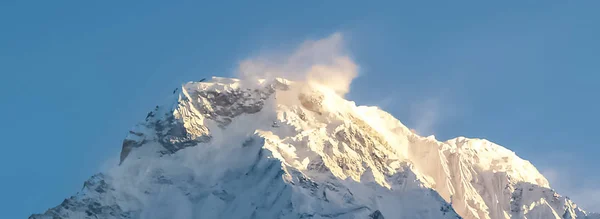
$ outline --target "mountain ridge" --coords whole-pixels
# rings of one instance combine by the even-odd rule
[[[157,107],[147,115],[146,119],[131,130],[123,142],[119,165],[107,173],[97,174],[85,183],[83,191],[43,214],[33,215],[29,218],[297,218],[532,218],[574,218],[597,219],[600,215],[584,212],[568,199],[557,194],[534,166],[511,151],[487,140],[459,137],[442,142],[436,140],[434,136],[420,137],[391,115],[375,107],[357,106],[319,83],[289,81],[281,78],[253,80],[214,77],[208,81],[187,83],[173,92],[172,102]]]

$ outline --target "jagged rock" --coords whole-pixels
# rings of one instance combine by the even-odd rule
[[[369,217],[372,219],[385,219],[384,217],[379,210],[374,211],[371,215],[370,213]]]

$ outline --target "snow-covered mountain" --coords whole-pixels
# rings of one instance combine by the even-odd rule
[[[426,218],[438,219],[443,218],[490,219],[511,218],[546,219],[561,218],[600,219],[600,215],[587,213],[576,206],[572,201],[550,189],[548,182],[531,163],[518,157],[514,152],[486,140],[460,137],[443,142],[437,141],[433,136],[422,137],[414,133],[391,115],[375,107],[357,106],[326,87],[309,82],[293,82],[282,79],[264,80],[242,80],[214,77],[206,82],[190,82],[175,90],[171,102],[157,107],[149,113],[144,121],[133,128],[123,142],[119,166],[94,176],[84,183],[82,191],[42,214],[31,215],[31,219],[54,218],[278,218]]]

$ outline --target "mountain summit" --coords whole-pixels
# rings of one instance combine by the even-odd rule
[[[376,107],[360,106],[346,100],[334,91],[317,83],[290,81],[283,79],[242,80],[214,77],[208,81],[190,82],[175,90],[170,102],[159,106],[147,114],[146,119],[131,130],[123,142],[119,165],[106,172],[95,175],[85,182],[82,191],[42,214],[31,215],[30,219],[59,218],[108,218],[112,219],[165,218],[191,219],[200,218],[360,218],[382,219],[401,218],[442,219],[446,218],[485,219],[525,218],[530,219],[600,219],[600,215],[588,213],[579,208],[570,200],[551,189],[548,182],[531,163],[518,157],[514,152],[486,140],[458,137],[441,143],[432,136],[420,137],[391,115]]]

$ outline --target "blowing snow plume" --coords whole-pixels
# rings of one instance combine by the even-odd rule
[[[343,37],[341,33],[335,33],[325,38],[314,41],[309,39],[303,43],[292,52],[281,54],[276,54],[262,55],[244,60],[240,63],[239,70],[240,78],[261,78],[266,79],[279,77],[328,87],[343,97],[349,91],[352,80],[358,76],[358,67],[345,51]]]

